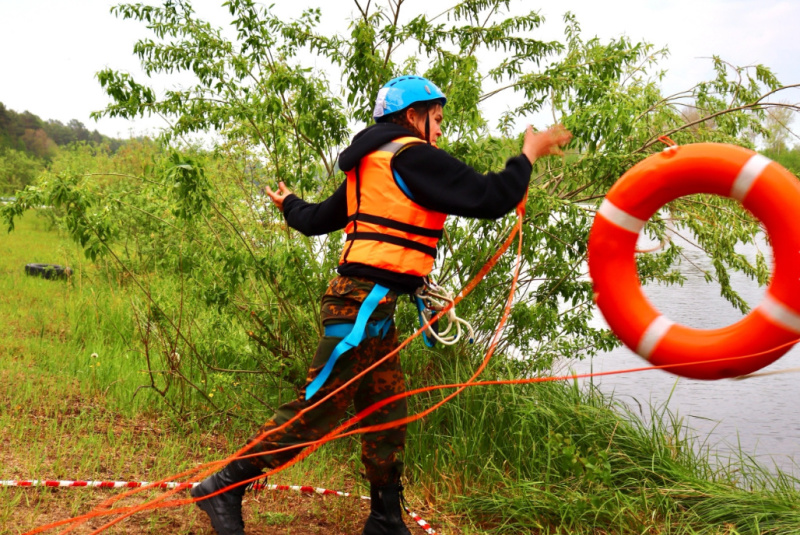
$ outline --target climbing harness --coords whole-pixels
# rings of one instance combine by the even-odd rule
[[[437,341],[445,345],[454,345],[462,338],[462,325],[469,333],[469,343],[474,343],[474,330],[469,323],[456,315],[453,294],[426,277],[424,285],[417,289],[412,298],[417,308],[420,325],[424,327],[430,322],[433,317],[449,307],[441,318],[427,326],[423,332],[424,343],[429,347],[433,347]],[[442,331],[438,326],[445,317],[448,321],[447,327]],[[453,334],[448,335],[454,326],[456,330]]]
[[[726,144],[701,143],[683,146],[672,145],[660,153],[652,155],[627,171],[609,191],[597,214],[589,238],[589,267],[597,304],[613,332],[631,349],[655,365],[679,365],[667,368],[674,374],[697,379],[716,379],[747,375],[775,361],[791,347],[800,333],[800,219],[796,216],[800,209],[800,182],[780,165],[748,149]],[[659,313],[644,296],[638,278],[634,250],[639,233],[649,218],[665,204],[680,197],[697,193],[714,194],[738,200],[763,223],[773,248],[775,268],[765,298],[753,311],[735,324],[718,329],[702,330],[676,324]]]
[[[331,324],[324,327],[325,335],[342,339],[335,347],[319,374],[306,388],[306,400],[311,399],[325,383],[329,377],[336,362],[343,353],[358,346],[364,339],[372,337],[385,337],[392,323],[392,317],[387,317],[381,320],[368,320],[380,302],[390,290],[377,282],[360,306],[355,322]],[[454,345],[462,338],[462,325],[469,333],[469,343],[474,342],[474,330],[468,322],[455,315],[454,295],[427,278],[425,284],[418,289],[413,298],[418,310],[420,323],[423,327],[437,314],[450,306],[442,317],[448,320],[447,328],[439,332],[437,325],[441,319],[428,326],[423,333],[425,344],[432,348],[436,340],[445,345]],[[454,326],[456,331],[449,335]]]
[[[361,305],[355,321],[351,323],[338,323],[325,326],[325,336],[338,337],[343,338],[334,348],[325,365],[318,375],[306,388],[306,400],[311,399],[316,392],[322,387],[329,377],[336,362],[341,354],[356,347],[366,338],[379,336],[383,338],[388,332],[392,322],[391,316],[378,320],[370,322],[369,318],[382,300],[389,293],[389,288],[376,283]]]

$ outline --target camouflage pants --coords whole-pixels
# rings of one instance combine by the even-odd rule
[[[405,382],[398,355],[394,356],[317,408],[305,414],[285,428],[268,436],[253,447],[251,453],[267,452],[319,439],[336,427],[344,417],[352,401],[356,411],[360,411],[383,399],[405,391]],[[276,428],[288,421],[304,409],[330,393],[397,347],[397,335],[393,323],[386,336],[366,338],[354,349],[340,355],[329,378],[311,400],[305,401],[305,386],[299,398],[280,407],[269,421],[264,424],[250,442],[266,431]],[[372,484],[381,485],[397,481],[402,473],[406,426],[398,426],[383,431],[361,434],[362,458],[368,479]],[[321,301],[321,323],[325,325],[355,321],[360,306],[375,284],[363,279],[340,276],[331,281]],[[407,416],[406,400],[402,399],[381,408],[361,421],[360,426],[370,426],[395,420]],[[341,338],[322,336],[306,380],[306,387],[317,376]],[[301,447],[286,451],[252,458],[252,462],[263,469],[277,468],[300,453]],[[397,295],[391,290],[372,313],[371,320],[380,320],[394,315]]]

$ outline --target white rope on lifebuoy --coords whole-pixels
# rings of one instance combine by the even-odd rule
[[[785,369],[759,372],[753,373],[733,378],[735,380],[741,380],[768,376],[785,374],[794,373],[800,372],[800,367],[794,367]]]

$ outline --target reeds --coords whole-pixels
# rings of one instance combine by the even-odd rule
[[[766,468],[741,451],[725,463],[701,444],[666,407],[653,408],[648,424],[622,404],[602,395],[594,387],[579,388],[577,382],[473,388],[410,430],[409,463],[431,503],[469,520],[469,525],[478,533],[800,533],[798,479]]]

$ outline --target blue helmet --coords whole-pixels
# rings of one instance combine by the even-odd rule
[[[377,119],[404,109],[417,102],[438,100],[444,106],[447,100],[443,92],[434,84],[425,78],[417,76],[400,76],[389,81],[378,91],[372,118]]]

